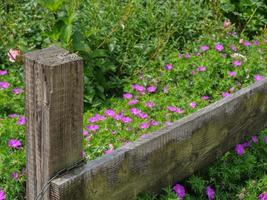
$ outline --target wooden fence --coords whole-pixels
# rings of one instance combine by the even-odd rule
[[[26,54],[25,59],[26,103],[27,131],[27,200],[41,199],[62,200],[128,200],[135,199],[138,194],[145,191],[150,192],[157,192],[163,187],[169,186],[178,180],[182,179],[212,162],[235,145],[243,141],[246,134],[255,134],[267,127],[267,79],[254,84],[247,88],[243,89],[231,96],[210,105],[176,122],[172,125],[150,134],[146,139],[140,139],[133,143],[118,149],[112,155],[107,155],[77,167],[81,160],[82,144],[83,88],[83,65],[82,58],[54,46],[49,48]]]

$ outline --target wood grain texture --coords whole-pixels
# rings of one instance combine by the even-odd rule
[[[52,200],[130,200],[135,199],[138,194],[142,192],[158,192],[162,187],[166,187],[190,175],[197,170],[206,166],[238,143],[244,141],[245,133],[250,134],[255,134],[267,127],[267,79],[266,79],[247,88],[243,89],[231,96],[214,103],[176,122],[172,125],[150,134],[148,138],[140,139],[133,143],[116,150],[113,154],[104,156],[68,173],[52,181]]]
[[[26,114],[27,122],[26,127],[27,149],[27,200],[34,200],[48,180],[57,172],[71,165],[75,162],[81,159],[82,145],[82,126],[83,104],[83,66],[82,59],[75,54],[71,54],[66,51],[55,46],[49,48],[32,52],[25,55],[25,63],[26,105]],[[44,194],[45,200],[49,200],[49,190]]]

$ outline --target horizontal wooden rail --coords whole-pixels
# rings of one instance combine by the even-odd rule
[[[150,134],[147,138],[138,140],[117,150],[112,154],[101,157],[67,173],[52,181],[51,186],[51,199],[54,200],[128,200],[135,199],[138,194],[142,192],[157,192],[163,187],[169,186],[176,181],[184,178],[214,161],[218,157],[236,145],[244,140],[245,134],[255,134],[267,127],[267,79],[263,80],[245,88],[230,96],[212,104],[176,122],[172,125]]]

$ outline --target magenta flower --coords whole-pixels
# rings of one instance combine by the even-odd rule
[[[185,194],[185,190],[184,186],[180,185],[181,184],[176,184],[173,188],[174,191],[179,198],[183,199],[184,198],[186,193]]]
[[[131,108],[130,111],[132,114],[136,116],[137,115],[141,113],[141,112],[142,111],[137,108]]]
[[[93,125],[88,125],[87,128],[89,131],[96,132],[99,128],[99,126],[97,125],[91,124]]]
[[[165,66],[165,70],[169,70],[168,71],[172,69],[173,67],[173,65],[171,64],[166,64]]]
[[[139,116],[137,117],[144,119],[148,118],[148,114],[142,112],[136,115]]]
[[[237,67],[241,66],[242,62],[238,60],[236,60],[231,63],[235,66],[233,67]]]
[[[196,73],[196,70],[192,70],[191,73],[193,75],[197,74]]]
[[[229,97],[230,95],[231,94],[227,92],[223,92],[222,95],[224,97]]]
[[[172,112],[176,112],[177,110],[177,108],[173,106],[168,106],[167,109]]]
[[[128,105],[136,105],[139,101],[136,99],[132,99],[134,100],[130,100],[128,103]]]
[[[235,150],[238,156],[242,156],[245,152],[245,149],[243,145],[241,144],[237,144],[235,148]]]
[[[156,91],[157,87],[155,86],[150,86],[147,88],[147,92],[152,93],[154,93]]]
[[[133,97],[134,96],[130,93],[125,93],[124,95],[123,93],[123,98],[126,99],[132,99]]]
[[[102,121],[106,119],[106,117],[99,114],[96,114],[95,116],[88,119],[89,122],[94,123],[100,121]]]
[[[251,146],[251,142],[249,141],[247,142],[243,142],[245,143],[241,144],[244,148],[247,148]]]
[[[209,50],[209,46],[205,45],[201,46],[200,49],[201,51],[205,51]]]
[[[141,123],[139,127],[142,129],[146,129],[150,127],[150,123],[146,122],[142,123]]]
[[[231,21],[229,20],[225,20],[224,23],[224,28],[229,28],[231,25]]]
[[[11,176],[13,180],[18,180],[19,178],[19,174],[16,172],[12,172]]]
[[[88,136],[89,134],[89,132],[87,131],[83,131],[83,136]]]
[[[7,89],[10,85],[8,82],[0,82],[0,89]]]
[[[202,96],[201,99],[204,100],[208,100],[209,98],[209,96]]]
[[[237,49],[235,45],[230,45],[230,49],[235,52],[237,51]]]
[[[18,119],[17,124],[18,125],[25,125],[26,121],[26,117],[22,116]]]
[[[267,136],[265,136],[264,139],[265,144],[267,144]]]
[[[3,76],[7,74],[9,72],[6,70],[0,70],[0,76]]]
[[[8,141],[8,145],[10,148],[19,149],[22,147],[22,144],[20,140],[15,139],[11,139]]]
[[[179,57],[180,59],[183,58],[183,54],[179,53],[178,55],[178,59]]]
[[[20,116],[17,114],[9,114],[8,117],[11,118],[16,118]]]
[[[191,108],[196,108],[197,104],[196,102],[192,102],[189,104]]]
[[[132,87],[134,90],[140,93],[146,92],[145,91],[145,87],[137,84],[133,84]]]
[[[254,75],[254,80],[256,81],[260,81],[264,79],[264,77],[258,74]]]
[[[158,126],[159,124],[157,121],[153,120],[151,120],[150,123],[151,126]]]
[[[11,62],[15,62],[16,61],[16,57],[20,55],[20,50],[12,49],[11,48],[7,54],[9,58],[10,63]]]
[[[262,192],[264,193],[261,193],[258,197],[259,200],[267,200],[267,193],[266,192]],[[0,198],[0,200],[1,200],[1,199]]]
[[[213,200],[215,197],[215,192],[211,186],[208,186],[206,189],[206,193],[208,197],[209,200]]]
[[[191,58],[191,56],[188,52],[185,56],[185,58]]]
[[[252,44],[248,41],[244,41],[242,44],[245,46],[250,46]]]
[[[116,116],[116,112],[115,111],[111,109],[107,109],[104,113],[106,116],[114,118]]]
[[[222,44],[219,43],[215,45],[215,50],[219,52],[221,52],[224,48]]]
[[[150,101],[148,102],[147,103],[146,101],[145,106],[149,108],[153,108],[155,105],[155,103]]]
[[[17,95],[23,92],[23,90],[19,88],[14,88],[12,91],[12,93]]]
[[[112,154],[114,150],[114,148],[112,144],[109,144],[109,149],[105,151],[105,154],[108,155]]]
[[[259,46],[260,45],[259,41],[255,40],[254,39],[253,43],[255,46]]]
[[[202,72],[202,71],[206,71],[206,67],[204,66],[199,66],[197,69],[197,71]]]
[[[5,200],[6,198],[6,196],[4,190],[0,189],[0,200]]]
[[[228,72],[228,76],[230,77],[234,77],[238,74],[237,73],[233,71],[229,71],[231,72]]]
[[[124,115],[121,119],[122,122],[124,123],[128,123],[132,122],[132,119],[130,117],[126,117]]]
[[[123,113],[120,113],[113,118],[118,121],[120,120],[124,117]]]
[[[258,139],[257,136],[253,135],[255,136],[252,136],[252,140],[254,143],[258,143]]]

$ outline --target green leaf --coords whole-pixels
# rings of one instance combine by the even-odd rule
[[[70,42],[73,31],[73,26],[71,25],[66,25],[68,26],[63,26],[61,34],[62,40],[65,44],[69,44]]]
[[[63,4],[64,0],[38,0],[39,3],[44,7],[53,12],[57,11],[61,6]]]

